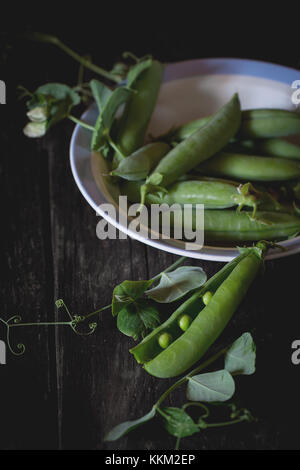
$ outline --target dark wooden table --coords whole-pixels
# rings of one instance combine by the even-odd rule
[[[76,82],[77,66],[60,52],[46,46],[18,43],[10,54],[2,71],[8,87],[8,104],[0,107],[1,116],[0,137],[1,141],[0,184],[2,211],[1,281],[0,285],[1,315],[4,319],[19,313],[24,321],[62,321],[67,318],[55,306],[56,299],[63,298],[73,314],[83,314],[110,303],[113,286],[125,279],[145,279],[157,273],[174,261],[175,257],[132,240],[98,240],[95,232],[98,219],[81,195],[72,177],[69,161],[69,145],[73,124],[69,122],[58,125],[43,140],[30,140],[21,135],[25,120],[24,105],[16,100],[15,88],[20,82],[31,89],[46,81]],[[153,379],[138,365],[128,351],[133,341],[119,333],[113,318],[107,311],[101,317],[97,331],[91,337],[78,337],[68,327],[37,327],[17,329],[12,338],[13,345],[23,341],[27,349],[23,357],[15,357],[8,352],[6,365],[0,365],[0,449],[173,449],[175,441],[155,421],[115,443],[103,443],[103,435],[121,421],[138,417],[146,413],[154,401],[172,381]],[[258,418],[258,422],[207,431],[182,441],[182,449],[299,449],[298,424],[300,417],[299,389],[300,385],[300,368],[291,364],[291,342],[300,337],[300,321],[299,308],[300,290],[299,277],[300,255],[266,263],[265,274],[257,280],[220,340],[222,344],[246,331],[251,331],[257,345],[257,371],[255,375],[238,379],[238,400]],[[81,53],[91,50],[100,64],[109,67],[124,49],[132,49],[140,55],[150,50],[161,60],[172,61],[201,56],[198,49],[174,42],[171,48],[165,36],[156,33],[149,41],[134,48],[133,35],[124,45],[117,44],[102,53],[88,35]],[[202,266],[210,276],[221,268],[222,263],[191,261],[195,265]],[[264,55],[253,56],[299,66],[296,60],[276,58],[264,50]],[[184,402],[185,393],[183,388],[171,397],[170,403],[174,406]],[[65,34],[64,38],[80,50],[80,43],[75,33]],[[219,53],[214,49],[206,51],[206,56],[215,56]],[[0,324],[0,338],[5,339],[5,330]],[[223,50],[223,56],[233,55],[231,51]]]

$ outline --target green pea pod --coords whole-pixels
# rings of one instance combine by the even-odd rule
[[[206,126],[195,132],[191,136],[171,150],[160,162],[141,189],[142,204],[148,191],[153,192],[153,186],[162,187],[166,187],[178,180],[178,178],[196,167],[199,163],[213,155],[227,144],[237,131],[240,125],[241,115],[239,98],[236,93],[230,101],[219,110],[209,121]]]
[[[156,377],[163,378],[167,378],[177,376],[183,373],[202,357],[212,344],[222,332],[241,302],[263,263],[263,254],[254,249],[250,249],[245,257],[240,260],[228,276],[217,289],[214,294],[208,305],[200,311],[188,329],[163,351],[144,365],[147,372]]]
[[[241,122],[241,127],[238,136],[241,139],[251,139],[275,137],[281,137],[300,133],[300,114],[292,111],[277,109],[253,109],[242,111]],[[212,116],[207,116],[187,123],[168,133],[166,136],[167,141],[181,141],[191,136],[196,131],[202,128],[208,123]]]
[[[192,179],[192,175],[190,180],[182,181],[175,183],[169,187],[167,194],[155,194],[147,193],[145,200],[145,204],[167,204],[171,206],[173,204],[204,204],[205,209],[219,209],[237,206],[241,207],[246,206],[255,209],[260,202],[272,201],[266,192],[265,193],[257,191],[250,183],[244,184],[229,181],[206,178]],[[131,202],[139,202],[141,184],[130,182],[122,185],[121,190],[123,194],[127,195]],[[276,205],[274,201],[273,206],[273,210]]]
[[[243,111],[242,123],[237,137],[242,139],[280,137],[292,135],[300,133],[300,116],[298,113],[291,111],[279,109],[255,109],[253,110],[247,110]]]
[[[300,174],[300,163],[291,160],[273,157],[264,157],[252,155],[234,153],[220,152],[198,166],[197,170],[205,174],[211,174],[243,180],[258,181],[285,181],[299,178]]]
[[[204,238],[205,242],[240,242],[264,240],[280,240],[289,238],[294,236],[300,232],[300,218],[292,214],[281,212],[272,212],[258,211],[254,219],[246,212],[240,212],[232,210],[204,210]],[[191,230],[197,230],[197,219],[194,211],[189,218],[189,213],[185,213],[185,228]],[[172,211],[171,214],[171,222],[174,226],[174,219]]]
[[[131,154],[143,145],[145,135],[158,95],[162,78],[163,68],[162,64],[154,60],[149,68],[146,69],[138,78],[131,88],[133,89],[132,97],[126,105],[119,125],[118,133],[116,143],[122,154],[127,156]]]
[[[248,254],[245,250],[244,252],[227,264],[218,272],[213,276],[190,297],[176,309],[174,313],[162,324],[159,326],[143,339],[140,343],[130,350],[137,362],[143,364],[151,360],[162,352],[158,340],[160,335],[166,332],[170,334],[174,340],[183,334],[178,322],[182,316],[186,314],[190,316],[194,320],[198,314],[205,306],[202,300],[203,295],[207,292],[212,292],[214,293],[221,284],[228,276],[241,260]]]
[[[300,160],[300,146],[294,144],[285,140],[281,139],[273,138],[268,139],[262,139],[242,141],[236,144],[232,144],[232,148],[238,144],[239,152],[244,153],[244,151],[249,152],[260,155],[264,155],[290,159],[295,160]]]
[[[146,145],[142,147],[138,150],[126,158],[120,161],[118,167],[111,172],[111,176],[118,176],[126,180],[133,181],[137,181],[141,180],[146,179],[150,172],[170,149],[170,147],[168,144],[161,142],[155,142]]]

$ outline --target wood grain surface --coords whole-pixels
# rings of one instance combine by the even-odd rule
[[[60,123],[42,140],[30,140],[23,136],[22,129],[26,121],[24,104],[17,100],[15,89],[20,82],[31,89],[47,81],[76,82],[77,65],[55,49],[39,45],[26,46],[26,67],[23,60],[25,45],[16,43],[3,71],[8,84],[8,104],[0,107],[0,132],[1,150],[0,169],[1,213],[1,281],[0,285],[1,315],[4,319],[19,313],[24,321],[64,321],[65,313],[55,307],[55,300],[63,298],[72,313],[85,314],[110,303],[113,286],[127,279],[146,279],[161,271],[177,258],[129,239],[99,241],[96,236],[96,226],[99,219],[80,194],[72,177],[69,162],[69,144],[74,124],[70,122]],[[125,420],[137,418],[149,411],[154,401],[173,381],[152,378],[138,365],[128,351],[134,342],[117,331],[115,320],[108,311],[103,313],[95,333],[88,337],[77,337],[69,327],[43,327],[21,328],[11,337],[14,345],[21,341],[27,346],[23,357],[8,356],[6,365],[0,367],[0,449],[174,449],[174,439],[166,433],[158,421],[153,421],[115,443],[103,443],[103,437],[113,426]],[[259,419],[254,423],[204,431],[196,436],[182,440],[182,449],[299,449],[298,426],[300,414],[299,389],[299,369],[291,363],[291,342],[300,337],[299,278],[300,254],[289,258],[268,262],[264,273],[255,283],[217,344],[225,344],[245,331],[251,331],[257,345],[257,373],[253,376],[239,378],[237,400]],[[152,50],[158,59],[169,61],[200,57],[198,49],[188,50],[188,46],[171,46],[163,35],[152,36]],[[102,54],[94,41],[81,48],[80,53],[91,51],[102,66],[109,66],[119,58],[121,50],[132,47],[133,39],[130,35],[129,41]],[[209,276],[220,270],[221,263],[190,261],[192,265],[202,266]],[[171,406],[177,406],[185,401],[184,387],[170,397]],[[80,48],[77,35],[65,33],[64,39]],[[149,52],[151,43],[137,46],[136,54]],[[0,323],[0,338],[4,338],[5,332]],[[296,61],[287,64],[297,67]]]

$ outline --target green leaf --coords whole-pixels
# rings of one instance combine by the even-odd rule
[[[119,330],[124,334],[128,336],[133,337],[133,339],[138,340],[140,336],[144,337],[149,329],[153,330],[159,325],[160,321],[159,317],[159,313],[155,307],[150,302],[146,300],[141,299],[136,302],[132,303],[126,307],[121,310],[118,315],[117,322],[117,326]]]
[[[190,416],[182,409],[174,407],[168,407],[161,410],[161,414],[164,419],[164,423],[165,427],[170,434],[176,437],[182,438],[185,437],[190,436],[198,432],[199,432],[199,428]]]
[[[127,434],[135,429],[139,426],[149,421],[155,416],[156,412],[156,408],[154,406],[149,413],[148,413],[144,416],[136,420],[123,422],[115,427],[105,436],[104,440],[107,441],[115,441]]]
[[[108,98],[105,103],[105,105],[96,122],[95,126],[95,130],[92,137],[92,142],[91,146],[93,151],[101,151],[101,149],[107,145],[108,141],[108,137],[115,118],[116,113],[121,106],[128,101],[130,97],[132,92],[128,89],[124,87],[117,87]]]
[[[94,98],[96,102],[100,113],[101,113],[105,106],[113,91],[101,82],[99,80],[93,79],[90,83],[90,87],[92,91],[93,95]]]
[[[49,83],[39,87],[35,92],[39,95],[49,96],[58,101],[64,100],[68,98],[71,102],[73,106],[74,106],[80,103],[80,97],[78,93],[68,86],[64,84],[56,83]]]
[[[143,296],[144,292],[150,287],[153,281],[152,280],[148,280],[134,281],[126,280],[114,288],[112,302],[112,313],[115,317],[121,310],[137,300],[138,299]]]
[[[56,83],[49,83],[39,87],[34,94],[31,99],[27,104],[29,111],[29,117],[33,114],[35,109],[43,109],[47,119],[46,126],[47,130],[52,126],[67,117],[71,111],[72,107],[80,103],[81,99],[78,93],[68,86],[64,84]]]
[[[187,393],[187,398],[192,401],[215,402],[222,402],[226,401],[232,397],[235,391],[235,383],[230,373],[226,370],[220,370],[218,371],[196,375],[188,378]]]
[[[52,126],[56,124],[60,121],[64,119],[69,115],[73,105],[71,100],[70,97],[67,97],[63,100],[52,104],[50,110],[50,116],[48,120],[47,128],[49,129]]]
[[[206,274],[201,267],[184,266],[168,273],[162,273],[159,284],[155,287],[147,291],[146,295],[157,302],[162,303],[166,303],[173,302],[181,298],[189,292],[203,285],[207,279]]]
[[[127,80],[126,84],[128,88],[131,88],[142,72],[143,72],[152,65],[152,59],[148,59],[138,63],[132,67],[130,69],[127,75]]]
[[[239,338],[235,341],[227,352],[225,356],[225,369],[232,374],[250,375],[255,372],[256,348],[252,337],[250,333],[246,332]]]

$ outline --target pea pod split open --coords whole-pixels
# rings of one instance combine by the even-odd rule
[[[157,377],[164,378],[174,377],[183,373],[199,360],[224,329],[243,298],[262,265],[264,253],[266,248],[264,244],[258,244],[258,246],[244,250],[241,255],[226,265],[191,297],[175,311],[169,319],[144,339],[141,343],[131,350],[138,362],[143,363],[147,372]],[[165,350],[161,350],[158,340],[159,336],[166,332],[175,339]],[[192,316],[193,321],[185,332],[181,331],[178,322],[184,313]],[[213,294],[209,303],[205,306],[202,300],[203,295],[209,291]]]

